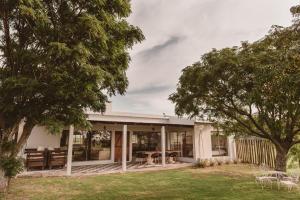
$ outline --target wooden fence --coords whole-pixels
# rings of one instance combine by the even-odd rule
[[[243,162],[255,164],[260,165],[266,165],[271,168],[275,168],[275,164],[276,152],[275,146],[270,142],[266,140],[260,139],[254,139],[250,138],[252,139],[237,139],[236,142],[236,146],[237,158],[241,160]]]

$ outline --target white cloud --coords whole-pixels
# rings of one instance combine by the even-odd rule
[[[133,12],[129,19],[131,23],[140,27],[144,32],[146,39],[142,44],[136,45],[131,52],[132,60],[128,71],[129,83],[128,93],[124,96],[113,97],[113,110],[118,111],[138,112],[147,113],[164,113],[174,114],[174,107],[167,99],[170,94],[175,91],[178,79],[183,68],[199,60],[202,54],[214,48],[221,48],[229,46],[239,45],[240,41],[253,41],[259,39],[265,35],[273,24],[281,25],[285,26],[289,25],[292,19],[289,10],[291,6],[300,2],[293,0],[288,1],[278,0],[180,0],[132,0],[132,8]]]

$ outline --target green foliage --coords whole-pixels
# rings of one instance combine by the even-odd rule
[[[267,139],[273,142],[277,149],[278,154],[286,155],[289,149],[295,144],[300,142],[300,54],[300,39],[299,24],[295,17],[295,21],[292,26],[285,28],[277,26],[273,26],[268,35],[254,43],[242,42],[240,47],[225,48],[220,50],[215,49],[203,55],[200,61],[184,69],[179,81],[178,87],[176,92],[170,96],[170,100],[176,104],[176,114],[181,115],[187,114],[192,117],[196,116],[213,120],[218,121],[223,130],[228,133],[240,135],[251,135]]]
[[[206,159],[201,159],[196,163],[196,167],[203,168],[209,167],[211,163],[210,160]]]
[[[59,133],[64,126],[72,124],[82,127],[89,128],[90,124],[86,119],[85,110],[101,112],[105,111],[105,104],[110,96],[117,94],[124,94],[128,85],[126,74],[130,59],[128,51],[134,44],[142,41],[144,37],[140,29],[130,24],[125,20],[131,12],[130,0],[11,0],[1,1],[0,10],[0,149],[1,165],[7,177],[14,177],[21,169],[21,161],[15,157],[30,135],[32,128],[36,125],[46,125],[51,133]],[[19,140],[15,140],[20,122],[24,122],[24,128]]]
[[[294,146],[290,149],[288,156],[289,156],[289,166],[290,168],[294,168],[296,162],[296,168],[300,168],[300,145],[298,144]]]
[[[17,158],[10,156],[4,156],[0,157],[0,169],[2,169],[4,173],[4,176],[8,178],[12,178],[14,177],[23,170],[23,160],[21,158]]]
[[[26,141],[35,125],[46,125],[51,133],[59,133],[63,127],[71,124],[83,128],[89,128],[91,124],[87,121],[86,110],[105,112],[105,105],[111,95],[124,94],[128,85],[126,73],[130,60],[128,50],[135,44],[142,41],[144,37],[140,29],[128,23],[126,19],[131,13],[130,0],[39,0],[10,0],[0,2],[0,118],[0,127],[1,133],[0,137],[16,144],[14,149],[9,153],[16,155]],[[20,121],[25,123],[23,131],[19,137],[19,141],[13,141],[17,134]],[[0,157],[4,152],[0,147]]]
[[[104,112],[108,96],[118,94],[124,94],[128,83],[126,72],[130,59],[128,51],[134,44],[143,40],[144,36],[139,28],[129,24],[125,19],[131,13],[130,2],[126,0],[119,0],[115,1],[107,0],[22,0],[18,1],[3,1],[0,28],[1,33],[0,52],[0,118],[5,119],[2,129],[11,127],[23,118],[35,124],[64,124],[87,125],[84,110],[88,109]],[[9,28],[5,28],[5,23]]]
[[[14,156],[13,156],[9,153],[14,149],[16,144],[15,143],[13,140],[9,140],[8,138],[0,138],[0,170],[4,172],[4,176],[9,179],[16,176],[18,173],[22,171],[23,167],[23,160]]]

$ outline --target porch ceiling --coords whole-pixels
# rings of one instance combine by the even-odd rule
[[[163,123],[154,123],[138,122],[129,122],[113,121],[102,121],[88,120],[92,123],[98,124],[97,123],[101,124],[118,125],[135,125],[152,126],[159,126],[174,127],[178,127],[193,128],[194,125],[175,124]]]

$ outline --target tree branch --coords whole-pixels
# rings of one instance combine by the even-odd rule
[[[1,14],[2,14],[3,27],[4,31],[4,37],[5,45],[6,49],[4,53],[7,59],[8,67],[12,68],[11,69],[11,73],[14,74],[14,69],[11,56],[11,44],[10,31],[9,22],[8,7],[7,2],[2,3],[4,4],[2,10]]]
[[[264,135],[259,133],[259,132],[254,131],[251,127],[237,117],[232,114],[229,112],[225,110],[222,110],[223,113],[235,120],[248,130],[254,135],[262,138],[269,139],[269,138]]]
[[[34,128],[35,124],[31,122],[25,121],[25,123],[22,134],[21,135],[19,140],[18,140],[14,151],[13,154],[15,156],[20,152],[30,135],[33,128]]]

